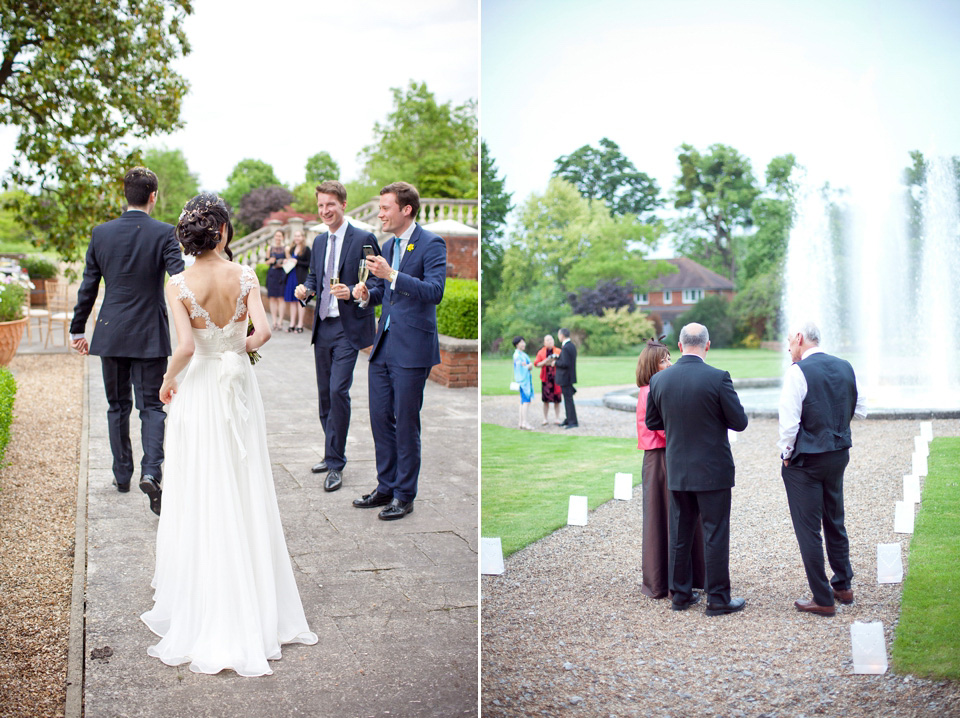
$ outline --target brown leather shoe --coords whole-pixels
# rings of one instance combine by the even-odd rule
[[[812,613],[824,616],[834,616],[836,612],[834,605],[824,606],[817,604],[812,600],[808,601],[795,601],[794,605],[799,611]]]
[[[833,589],[833,595],[836,600],[845,605],[851,605],[854,601],[852,589],[841,590]]]

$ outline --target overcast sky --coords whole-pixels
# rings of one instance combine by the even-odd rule
[[[385,120],[392,107],[391,87],[406,87],[411,80],[425,81],[439,102],[452,101],[455,106],[478,97],[479,29],[477,0],[408,0],[398,3],[375,0],[193,0],[194,12],[185,22],[193,53],[175,65],[193,86],[182,107],[183,130],[151,140],[148,145],[183,149],[191,169],[199,175],[201,189],[224,190],[228,173],[243,158],[255,158],[271,164],[280,180],[292,186],[303,181],[306,158],[320,151],[327,150],[340,165],[343,180],[355,179],[360,169],[356,154],[373,140],[373,123]],[[0,131],[0,155],[8,166],[16,131],[4,127]]]
[[[663,190],[672,188],[677,172],[677,147],[685,141],[704,151],[712,143],[726,143],[749,157],[759,180],[771,158],[791,151],[815,179],[837,185],[854,183],[865,173],[895,174],[909,163],[909,149],[960,156],[960,3],[953,0],[800,0],[796,1],[696,0],[569,1],[483,0],[481,17],[482,37],[481,132],[517,204],[545,188],[557,157],[609,136],[639,169],[655,177]]]

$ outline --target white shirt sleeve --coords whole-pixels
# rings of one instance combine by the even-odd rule
[[[855,416],[861,419],[866,419],[868,413],[865,400],[864,395],[859,386],[857,388],[857,400],[854,413]]]
[[[781,459],[788,459],[792,456],[799,427],[802,410],[802,404],[807,392],[807,384],[803,373],[797,364],[792,364],[785,373],[779,405],[779,437],[778,444]]]

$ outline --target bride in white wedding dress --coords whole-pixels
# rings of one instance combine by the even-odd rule
[[[263,403],[248,354],[263,345],[271,336],[255,272],[221,256],[227,242],[228,214],[222,199],[206,192],[188,201],[177,227],[177,236],[187,253],[197,256],[194,264],[170,279],[166,291],[179,340],[160,391],[162,402],[169,404],[162,510],[157,533],[154,608],[140,617],[161,640],[147,652],[170,666],[189,663],[191,671],[213,674],[228,668],[245,677],[272,674],[267,661],[281,659],[281,643],[315,644],[319,638],[308,628],[283,535],[267,447]],[[256,331],[247,337],[248,315]],[[187,371],[179,387],[176,377],[185,367]]]

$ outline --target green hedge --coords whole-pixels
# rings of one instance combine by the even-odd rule
[[[259,282],[261,287],[266,287],[266,281],[267,273],[271,265],[264,263],[258,263],[255,267],[255,271],[258,277]]]
[[[478,280],[448,278],[445,283],[444,297],[437,308],[438,331],[442,334],[460,339],[478,339]]]
[[[13,418],[13,412],[14,400],[17,388],[13,374],[3,366],[0,370],[0,465],[3,464],[6,449],[10,436],[10,428]]]

